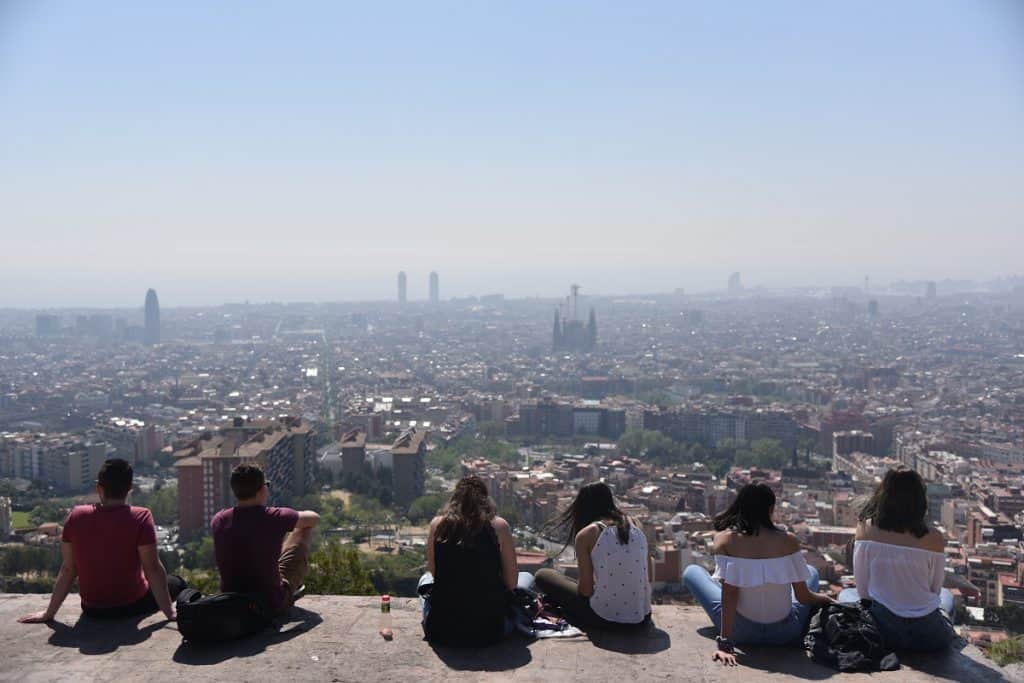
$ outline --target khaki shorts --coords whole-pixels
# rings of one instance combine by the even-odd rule
[[[287,606],[291,605],[293,601],[292,597],[295,591],[302,586],[309,570],[308,557],[308,545],[301,543],[286,543],[283,548],[279,560],[279,570],[287,589]]]

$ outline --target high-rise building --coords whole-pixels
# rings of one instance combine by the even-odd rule
[[[36,334],[40,337],[49,337],[59,335],[60,327],[60,317],[48,314],[38,314],[36,317]]]
[[[154,289],[149,289],[146,294],[145,301],[145,322],[144,343],[148,345],[160,344],[160,315],[158,298]]]
[[[741,277],[739,272],[735,272],[730,275],[727,285],[727,288],[730,293],[737,293],[742,291],[743,287],[741,281]]]
[[[597,401],[585,401],[575,404],[555,400],[551,398],[544,398],[524,401],[520,405],[518,415],[505,421],[506,435],[510,437],[569,437],[580,434],[590,434],[617,440],[625,430],[626,415],[623,409],[603,404]]]
[[[930,300],[935,299],[937,295],[937,284],[933,281],[928,281],[926,288],[926,298]]]
[[[359,427],[345,432],[340,440],[342,466],[341,471],[345,474],[358,474],[366,462],[366,432]]]
[[[7,497],[0,497],[0,537],[5,538],[10,534],[11,528],[11,500]]]
[[[439,303],[439,276],[437,272],[431,272],[429,276],[429,299],[430,303],[435,305]]]
[[[391,447],[392,467],[393,497],[395,504],[406,508],[413,500],[425,494],[425,460],[428,431],[422,428],[412,427],[403,432]]]
[[[597,327],[596,314],[595,310],[591,306],[589,313],[589,317],[586,332],[586,340],[587,350],[592,350],[596,347],[597,339]]]
[[[264,471],[267,479],[271,484],[271,505],[279,502],[284,492],[299,496],[313,484],[316,453],[315,448],[315,434],[307,423],[298,418],[283,418],[278,421],[244,421],[239,418],[215,434],[210,433],[175,453],[178,484],[180,534],[182,538],[194,538],[207,530],[214,515],[220,510],[234,505],[234,497],[230,487],[230,473],[238,464],[258,464]]]
[[[398,288],[398,303],[404,305],[407,301],[407,277],[405,271],[399,271],[397,280]]]
[[[100,468],[105,460],[117,455],[108,443],[89,439],[81,435],[62,433],[9,433],[0,436],[0,476],[26,479],[44,482],[59,490],[77,493],[90,491],[94,486]]]

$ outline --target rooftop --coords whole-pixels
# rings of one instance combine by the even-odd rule
[[[34,681],[81,680],[157,681],[292,680],[381,680],[428,681],[451,680],[639,680],[766,681],[795,679],[824,680],[839,674],[811,662],[801,651],[764,648],[749,651],[741,667],[727,669],[710,662],[712,632],[701,610],[694,607],[654,606],[655,628],[641,635],[595,634],[591,637],[540,640],[531,643],[517,636],[486,650],[434,649],[423,640],[416,599],[393,599],[394,640],[389,642],[377,636],[377,597],[307,596],[301,600],[281,628],[213,648],[183,645],[175,627],[156,616],[110,622],[82,619],[73,595],[59,614],[59,622],[46,625],[23,625],[15,622],[18,615],[45,608],[48,596],[4,594],[0,596],[0,642],[4,643],[5,661],[0,680]],[[844,683],[863,681],[1024,681],[1024,668],[999,669],[972,646],[942,655],[903,656],[903,669],[894,673],[845,675],[835,679]]]

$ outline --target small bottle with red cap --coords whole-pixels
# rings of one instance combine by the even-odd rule
[[[386,640],[391,640],[393,637],[391,609],[391,596],[386,594],[381,596],[379,630],[380,635]]]

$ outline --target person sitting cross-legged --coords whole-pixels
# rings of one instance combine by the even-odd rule
[[[61,550],[63,560],[47,610],[19,617],[21,623],[38,623],[51,621],[59,610],[77,577],[83,614],[96,618],[112,618],[146,615],[160,610],[169,621],[176,618],[173,600],[186,584],[180,577],[168,576],[159,558],[154,520],[149,509],[127,505],[126,499],[132,488],[134,470],[124,459],[111,459],[102,464],[95,489],[101,501],[97,504],[76,506],[70,512],[63,526]]]
[[[231,472],[230,485],[237,501],[235,507],[222,510],[215,515],[211,523],[216,562],[219,572],[222,591],[255,594],[263,597],[272,615],[280,615],[290,608],[308,573],[308,561],[313,529],[319,524],[319,515],[312,511],[299,511],[284,507],[269,507],[269,485],[262,470],[255,465],[241,464]]]
[[[595,482],[582,487],[570,506],[548,526],[549,530],[565,539],[567,545],[573,544],[579,568],[579,582],[548,567],[536,572],[536,585],[548,600],[563,609],[569,622],[583,630],[592,629],[628,630],[632,628],[645,628],[650,624],[651,604],[651,564],[646,537],[640,527],[619,509],[609,486],[603,482]]]
[[[495,644],[515,630],[515,614],[509,609],[512,592],[517,588],[529,589],[533,588],[533,576],[517,570],[514,538],[509,523],[496,515],[494,502],[489,496],[486,484],[475,475],[460,479],[442,512],[431,521],[427,545],[427,571],[419,580],[424,633],[430,644],[454,647],[482,647]]]
[[[787,646],[800,646],[808,629],[812,608],[833,603],[832,598],[818,592],[819,576],[816,569],[807,565],[797,536],[776,528],[772,520],[776,501],[774,491],[764,483],[756,482],[742,486],[731,506],[714,518],[714,547],[716,570],[713,577],[701,566],[691,565],[683,572],[684,585],[702,606],[720,633],[712,659],[734,667],[737,663],[733,644]]]
[[[887,644],[895,650],[942,650],[956,638],[952,624],[953,596],[943,585],[945,578],[945,536],[928,524],[928,505],[925,483],[916,471],[902,468],[888,471],[871,498],[862,508],[855,538],[853,564],[856,587],[845,589],[839,596],[840,602],[856,602],[861,599],[866,600]]]

